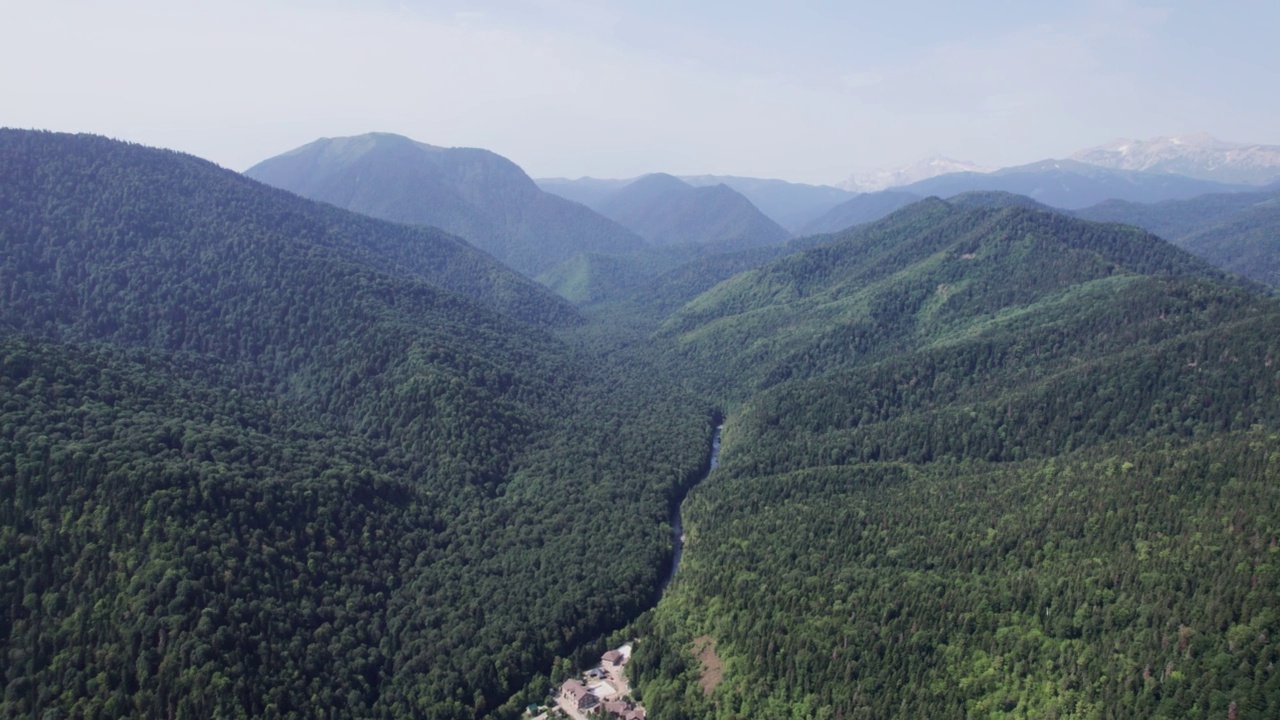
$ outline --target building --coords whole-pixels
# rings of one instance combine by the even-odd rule
[[[572,707],[578,710],[589,710],[597,704],[598,698],[577,678],[567,680],[561,685],[560,697]]]
[[[618,650],[610,650],[602,655],[602,662],[607,666],[614,668],[618,668],[624,665],[626,661],[626,656]]]
[[[625,720],[645,720],[645,713],[644,709],[636,706],[633,703],[621,700],[612,700],[602,703],[601,708],[608,716]]]

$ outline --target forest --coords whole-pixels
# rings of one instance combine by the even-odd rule
[[[186,155],[89,136],[3,129],[0,133],[0,612],[0,717],[334,717],[513,718],[608,638],[635,639],[635,691],[653,718],[1274,718],[1280,711],[1280,575],[1280,302],[1263,286],[1227,273],[1138,228],[1080,220],[1004,193],[921,200],[872,224],[746,252],[677,251],[645,256],[584,254],[545,279],[576,305],[442,230],[386,222],[304,199]],[[680,571],[659,598],[672,550],[670,512],[682,503],[686,542]],[[714,425],[724,420],[720,465],[703,482]],[[724,663],[718,683],[703,676],[708,647]]]
[[[53,712],[78,717],[413,716],[466,719],[491,713],[558,655],[623,624],[650,603],[671,548],[665,525],[671,504],[702,468],[711,432],[711,408],[669,383],[648,383],[634,367],[578,349],[555,334],[582,321],[570,306],[451,236],[368,219],[287,195],[190,157],[91,137],[8,131],[0,134],[0,279],[4,300],[0,318],[0,510],[5,518],[0,553],[4,687],[0,716],[17,717]],[[630,540],[602,554],[602,541],[617,535]]]
[[[645,705],[662,718],[1002,717],[1007,718],[1272,717],[1280,706],[1275,610],[1280,600],[1278,494],[1280,309],[1272,297],[1134,229],[1090,224],[1034,208],[931,201],[725,281],[672,314],[658,330],[698,366],[714,356],[737,372],[688,375],[729,407],[719,468],[685,502],[686,553],[682,570],[658,608],[637,622],[636,671]],[[707,690],[695,652],[710,642],[723,665],[723,683]]]

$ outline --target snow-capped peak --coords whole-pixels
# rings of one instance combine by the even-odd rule
[[[883,168],[852,175],[845,181],[836,186],[853,192],[873,192],[889,188],[902,186],[941,175],[958,172],[971,172],[986,173],[995,170],[967,161],[956,160],[940,155],[934,155],[913,164],[897,168]]]
[[[1217,140],[1206,132],[1155,138],[1151,140],[1120,139],[1104,145],[1080,151],[1071,156],[1072,160],[1117,169],[1169,173],[1222,182],[1263,184],[1280,176],[1280,146],[1233,143]]]

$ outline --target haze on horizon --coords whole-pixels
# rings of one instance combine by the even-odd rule
[[[1280,144],[1280,54],[1273,38],[1280,10],[1272,3],[1250,1],[1216,4],[1111,0],[1056,5],[989,0],[962,5],[918,0],[889,4],[650,1],[595,3],[584,0],[502,0],[259,2],[232,0],[195,8],[153,0],[24,2],[0,0],[0,125],[93,133],[190,152],[237,170],[320,137],[392,131],[435,145],[483,147],[507,156],[535,177],[629,177],[649,172],[734,174],[820,183],[837,183],[856,171],[900,165],[937,153],[994,167],[1057,157],[1114,139],[1206,131],[1223,140]]]

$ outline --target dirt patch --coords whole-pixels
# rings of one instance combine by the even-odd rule
[[[705,694],[710,694],[723,681],[723,662],[715,652],[714,639],[707,634],[694,639],[693,651],[701,665],[701,675],[699,683]]]

